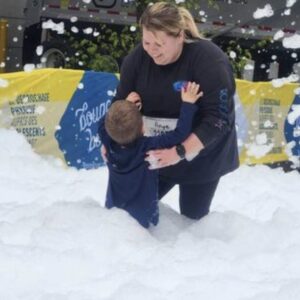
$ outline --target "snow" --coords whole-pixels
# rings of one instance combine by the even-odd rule
[[[294,91],[295,95],[300,95],[300,88],[298,87],[299,88],[295,88]]]
[[[93,32],[93,28],[89,27],[84,29],[83,28],[83,32],[86,34],[91,34]]]
[[[286,3],[286,7],[291,7],[298,1],[296,0],[287,0]]]
[[[230,51],[229,55],[231,59],[236,59],[237,55],[235,51]]]
[[[274,35],[274,37],[273,37],[275,41],[280,39],[284,37],[284,32],[282,30],[278,30]]]
[[[286,77],[279,78],[275,79],[272,80],[271,83],[274,88],[279,88],[283,86],[284,84],[296,82],[299,80],[299,75],[295,74],[291,74],[290,76]]]
[[[23,68],[24,71],[27,72],[31,72],[35,69],[35,65],[33,64],[25,64]]]
[[[249,63],[247,63],[244,68],[246,70],[254,70],[254,66]]]
[[[84,84],[80,82],[77,87],[79,89],[84,89]]]
[[[71,29],[72,32],[74,33],[78,33],[79,31],[79,30],[76,26],[72,26]]]
[[[41,45],[40,45],[36,47],[36,53],[39,57],[40,56],[43,54],[44,47]]]
[[[298,55],[296,54],[298,53],[293,53],[292,52],[291,57],[296,59]]]
[[[263,7],[265,8],[257,8],[255,12],[253,14],[253,18],[255,19],[259,19],[267,17],[270,17],[274,15],[274,12],[271,5],[269,4],[267,4]]]
[[[130,30],[131,32],[135,32],[137,30],[136,26],[132,25],[131,27],[130,25]]]
[[[291,107],[291,112],[288,114],[287,119],[289,123],[289,124],[294,125],[296,121],[300,118],[300,105],[298,104],[293,104]]]
[[[46,112],[46,108],[44,106],[40,105],[38,106],[37,106],[35,110],[36,114],[41,115]]]
[[[103,208],[107,176],[106,168],[86,171],[63,167],[59,160],[49,157],[41,157],[34,153],[23,137],[12,130],[0,129],[0,283],[1,300],[74,300],[155,299],[273,300],[300,299],[300,197],[299,172],[284,173],[281,169],[271,169],[265,166],[241,167],[236,171],[223,177],[215,196],[210,214],[199,222],[189,220],[177,213],[177,189],[172,190],[160,205],[161,214],[159,226],[146,231],[122,210]]]
[[[73,15],[70,19],[71,23],[74,23],[78,21],[78,17],[74,16]]]
[[[283,47],[287,48],[296,49],[300,48],[300,35],[298,34],[294,34],[294,35],[289,37],[285,37],[282,42],[283,46]]]
[[[273,142],[268,144],[267,134],[264,132],[262,133],[255,136],[255,140],[253,143],[245,145],[247,150],[247,152],[246,150],[248,156],[253,156],[256,158],[260,158],[264,156],[269,152],[271,151],[274,146]]]
[[[5,79],[0,78],[0,88],[4,88],[8,87],[9,84],[7,80]]]
[[[65,26],[64,22],[55,23],[53,20],[50,19],[42,23],[42,28],[45,29],[49,29],[53,31],[55,31],[59,34],[63,34],[65,31]]]

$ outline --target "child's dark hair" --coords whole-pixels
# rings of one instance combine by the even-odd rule
[[[119,144],[124,145],[129,144],[133,142],[138,138],[142,136],[142,132],[143,124],[142,116],[139,110],[135,104],[130,102],[126,100],[118,100],[113,102],[108,111],[105,118],[105,128],[107,132],[112,139]]]

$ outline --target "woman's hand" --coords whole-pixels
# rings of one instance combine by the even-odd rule
[[[169,149],[164,149],[152,150],[147,152],[147,156],[145,160],[150,163],[149,169],[157,169],[177,164],[181,160],[176,151],[176,147],[175,146]],[[203,144],[193,132],[189,136],[182,144],[185,148],[186,152],[186,161],[190,161],[196,157],[204,147]]]
[[[180,160],[180,158],[177,153],[175,147],[173,147],[169,149],[165,149],[153,150],[147,152],[147,156],[145,160],[149,162],[150,164],[149,169],[157,169],[177,164]]]

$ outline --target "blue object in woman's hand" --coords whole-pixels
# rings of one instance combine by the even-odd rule
[[[180,92],[182,87],[185,88],[187,87],[188,81],[177,81],[173,83],[173,87],[175,91]]]

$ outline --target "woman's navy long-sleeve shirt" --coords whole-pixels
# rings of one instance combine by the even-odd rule
[[[161,118],[178,118],[180,109],[180,93],[173,90],[173,84],[178,81],[194,81],[199,83],[204,94],[198,104],[199,109],[195,115],[193,125],[193,131],[206,147],[191,161],[184,160],[177,164],[160,170],[160,176],[165,180],[177,183],[203,183],[211,181],[237,168],[239,164],[235,120],[234,102],[235,84],[231,65],[226,55],[214,44],[208,40],[203,39],[190,43],[185,43],[181,55],[177,61],[164,66],[156,65],[152,59],[139,44],[124,60],[121,69],[121,76],[115,99],[124,99],[132,90],[141,95],[143,116]]]

